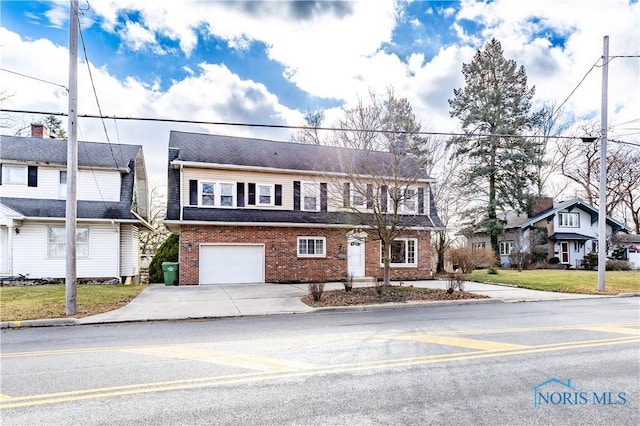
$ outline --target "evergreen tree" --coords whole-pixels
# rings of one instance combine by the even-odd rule
[[[460,119],[465,136],[452,138],[450,142],[456,155],[465,159],[468,166],[462,175],[467,187],[483,194],[486,204],[486,216],[481,226],[490,234],[492,247],[498,253],[498,237],[502,231],[502,225],[497,216],[497,211],[506,207],[527,212],[531,198],[531,185],[535,178],[536,165],[540,162],[539,152],[534,141],[518,136],[528,129],[538,118],[530,113],[531,101],[536,88],[527,88],[527,76],[523,66],[518,67],[515,61],[505,59],[500,42],[493,38],[482,51],[478,51],[471,63],[463,64],[462,71],[465,82],[465,88],[454,89],[454,97],[449,100],[451,116]],[[486,135],[477,137],[473,134]]]

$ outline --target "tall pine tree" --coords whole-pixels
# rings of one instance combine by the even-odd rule
[[[530,114],[531,101],[536,88],[527,88],[527,76],[523,66],[518,67],[515,61],[505,59],[500,42],[493,38],[482,51],[478,51],[471,63],[463,64],[462,71],[465,82],[465,88],[454,89],[454,97],[449,100],[451,116],[460,119],[462,128],[469,136],[457,137],[450,140],[456,156],[463,157],[468,165],[462,174],[467,187],[483,194],[486,204],[486,215],[480,226],[490,234],[492,248],[498,253],[498,237],[502,231],[502,224],[497,217],[497,212],[505,207],[527,212],[531,199],[531,185],[535,177],[535,165],[540,161],[535,141],[519,136],[531,126],[537,118]]]

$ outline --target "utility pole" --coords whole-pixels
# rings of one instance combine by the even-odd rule
[[[78,50],[78,35],[79,21],[77,0],[70,0],[69,67],[68,139],[67,150],[67,185],[65,218],[66,260],[65,292],[66,296],[66,315],[75,315],[77,311],[77,300],[76,235],[77,205],[77,166],[78,160],[77,125],[77,72]]]
[[[608,87],[608,73],[609,51],[609,36],[604,36],[603,43],[602,89],[601,120],[601,136],[600,159],[599,205],[599,209],[598,264],[598,291],[605,291],[606,251],[606,192],[607,164],[606,160],[607,148],[607,132]]]

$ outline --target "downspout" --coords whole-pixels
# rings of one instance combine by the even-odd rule
[[[180,164],[180,185],[179,189],[180,193],[179,192],[180,208],[180,222],[182,222],[183,218],[183,210],[184,206],[182,194],[184,186],[183,171],[183,164]]]

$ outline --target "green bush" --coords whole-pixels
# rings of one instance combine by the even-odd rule
[[[583,257],[582,264],[583,269],[594,270],[597,268],[598,264],[598,254],[594,253],[589,253]]]
[[[551,257],[548,261],[549,264],[559,264],[560,262],[560,261],[559,257],[555,256],[557,257]]]
[[[179,244],[179,238],[177,234],[171,234],[162,244],[158,249],[149,266],[149,277],[150,283],[160,283],[164,282],[164,276],[162,268],[162,262],[178,262]]]

